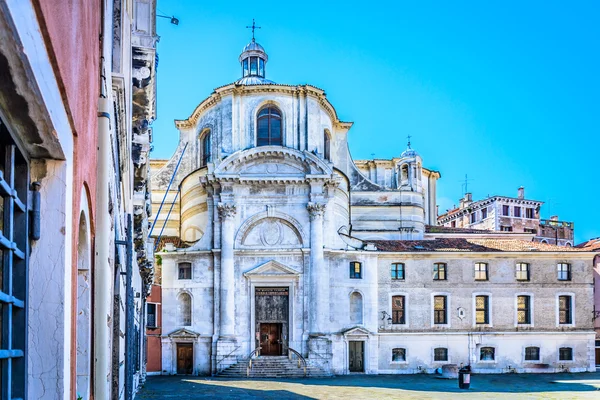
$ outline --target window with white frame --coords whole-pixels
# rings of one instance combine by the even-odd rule
[[[187,280],[192,279],[192,270],[191,263],[185,262],[183,263],[179,263],[178,266],[178,279],[181,280]]]
[[[526,347],[525,350],[525,355],[524,357],[525,361],[539,361],[540,359],[540,349],[541,348],[532,346],[533,347]]]
[[[561,347],[559,350],[559,360],[562,361],[572,361],[573,359],[573,349],[570,347]]]
[[[394,348],[392,351],[392,362],[405,362],[406,360],[406,349],[404,348]]]
[[[476,324],[489,324],[489,296],[485,295],[479,295],[475,297],[476,320]]]
[[[480,361],[494,361],[495,359],[495,348],[493,347],[481,347],[480,350]]]
[[[448,360],[448,349],[446,348],[435,348],[434,351],[434,361],[443,362],[447,362]]]
[[[392,296],[392,324],[406,324],[405,304],[405,296],[400,295],[398,296]]]
[[[448,324],[447,317],[447,296],[439,295],[434,297],[434,324]]]
[[[518,295],[517,298],[517,324],[531,324],[531,297],[528,295]]]
[[[560,295],[558,298],[558,318],[559,324],[572,324],[572,296],[568,295]]]

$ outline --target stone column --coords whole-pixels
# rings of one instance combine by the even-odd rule
[[[323,253],[323,247],[324,243],[323,236],[323,220],[326,204],[320,203],[308,203],[307,207],[310,217],[311,222],[310,227],[310,234],[311,286],[311,296],[310,301],[311,309],[310,313],[311,317],[311,324],[310,329],[311,333],[323,333],[329,318],[329,300],[326,295],[329,284],[329,274],[324,262]]]
[[[234,204],[228,203],[219,203],[218,209],[221,220],[221,241],[220,304],[220,337],[230,337],[234,336],[235,330],[235,305],[234,301],[235,297],[234,258],[233,245],[234,247],[234,219],[236,212],[236,208]]]

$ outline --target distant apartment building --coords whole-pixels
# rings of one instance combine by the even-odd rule
[[[456,228],[465,228],[504,232],[529,233],[534,235],[534,240],[542,243],[555,244],[561,246],[573,246],[574,234],[574,222],[559,221],[557,216],[553,216],[549,219],[540,219],[540,209],[544,202],[526,199],[524,193],[524,187],[519,187],[517,198],[502,196],[494,196],[478,201],[472,201],[472,193],[466,193],[464,198],[460,199],[459,206],[438,217],[438,225]]]

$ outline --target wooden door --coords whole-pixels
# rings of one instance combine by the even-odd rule
[[[177,343],[177,374],[193,374],[193,343]]]
[[[595,350],[595,362],[596,366],[600,366],[600,348],[597,347]]]
[[[364,372],[364,342],[360,341],[349,341],[349,372]]]
[[[260,337],[261,355],[267,355],[274,356],[282,354],[282,323],[260,323]]]

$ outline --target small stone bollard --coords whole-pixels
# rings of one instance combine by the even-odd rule
[[[457,379],[458,377],[458,373],[459,367],[455,364],[447,364],[442,366],[442,372],[441,377],[447,379]]]

